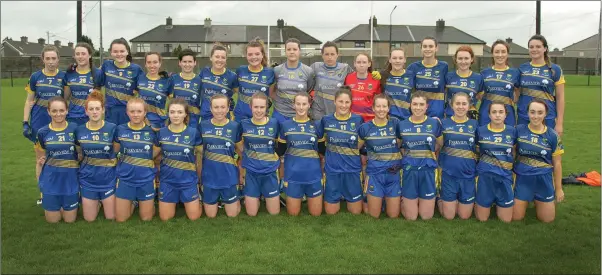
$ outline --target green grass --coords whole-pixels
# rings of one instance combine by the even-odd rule
[[[31,145],[21,135],[21,111],[25,95],[22,80],[11,89],[3,79],[1,101],[1,145],[2,267],[4,273],[283,273],[530,273],[600,273],[600,188],[581,186],[565,186],[566,201],[558,205],[556,222],[544,225],[535,219],[534,208],[529,208],[525,221],[505,224],[494,218],[486,223],[475,221],[444,221],[438,214],[434,220],[410,222],[400,219],[373,219],[366,216],[354,216],[345,212],[335,216],[309,217],[305,211],[300,217],[290,217],[283,213],[276,217],[268,216],[263,209],[258,218],[251,218],[243,214],[236,218],[226,218],[222,211],[214,221],[204,218],[194,222],[187,221],[181,208],[177,218],[165,223],[156,218],[151,222],[140,222],[136,214],[128,223],[119,224],[101,219],[91,224],[80,219],[74,224],[46,224],[41,206],[34,205],[39,195],[34,177],[34,155]],[[563,158],[564,174],[600,169],[600,87],[579,87],[567,86],[567,116],[565,126],[565,154]]]
[[[567,85],[574,86],[590,86],[597,87],[599,88],[601,83],[600,82],[601,77],[599,76],[577,75],[565,75],[565,78]]]

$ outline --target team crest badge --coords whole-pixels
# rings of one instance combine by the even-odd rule
[[[192,85],[196,88],[198,85],[199,84],[195,83]]]
[[[132,71],[127,71],[127,73],[128,77],[132,77],[133,75]]]
[[[350,125],[350,129],[351,131],[355,131],[356,129],[356,124],[353,122],[351,122]]]
[[[368,84],[368,88],[370,91],[373,87],[373,85],[372,84]]]
[[[404,84],[408,85],[407,84],[409,83],[409,80],[406,76],[404,79]]]
[[[434,73],[435,76],[439,76],[440,72],[441,71],[436,70]]]
[[[187,144],[191,143],[190,142],[190,136],[184,136],[183,142]]]
[[[223,78],[222,81],[223,85],[228,85],[228,83],[226,78]]]
[[[268,128],[268,133],[269,135],[273,135],[274,133],[274,129],[272,128]]]
[[[303,75],[303,74],[300,70],[298,73],[299,78],[300,77],[304,76]]]
[[[145,132],[144,135],[144,140],[148,140],[146,141],[150,140],[150,136],[149,132]]]
[[[512,78],[512,74],[507,74],[506,79],[510,81]]]
[[[103,141],[109,141],[109,138],[108,133],[103,133]]]
[[[472,132],[473,134],[474,130],[472,125],[468,125],[468,129],[471,134]]]
[[[547,138],[542,138],[542,142],[545,144],[549,142],[548,141]]]
[[[160,89],[162,89],[163,88],[163,84],[159,84],[158,87]]]
[[[432,132],[432,125],[426,125],[426,131],[428,132]]]
[[[506,142],[510,143],[512,141],[512,137],[510,135],[506,135]]]
[[[267,81],[267,77],[266,76],[262,76],[261,82],[264,83],[268,82]]]
[[[390,135],[394,135],[394,131],[393,127],[389,127],[389,133]]]
[[[74,136],[73,133],[69,133],[69,140],[72,141],[74,140]]]
[[[475,88],[475,83],[472,79],[470,82],[470,86],[471,88]]]
[[[227,129],[226,132],[226,136],[229,137],[231,136],[232,130],[231,129]]]

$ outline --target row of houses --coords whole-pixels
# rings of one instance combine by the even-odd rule
[[[462,45],[470,45],[477,56],[486,56],[491,54],[491,49],[486,42],[455,27],[446,25],[443,19],[437,20],[434,26],[404,25],[384,25],[378,24],[377,17],[371,18],[373,27],[373,45],[370,44],[370,21],[365,24],[359,24],[345,33],[333,40],[342,50],[339,55],[352,56],[361,51],[365,51],[372,47],[374,56],[387,56],[389,52],[389,41],[392,47],[404,47],[407,56],[412,57],[420,56],[420,42],[423,37],[430,36],[437,38],[439,45],[438,55],[453,55],[458,47]],[[146,52],[153,51],[169,55],[178,47],[191,49],[200,56],[208,56],[215,42],[220,42],[228,48],[230,56],[244,56],[244,50],[247,43],[251,40],[257,38],[267,42],[267,26],[249,25],[213,25],[211,18],[206,18],[203,25],[174,25],[172,17],[168,17],[164,24],[159,25],[135,37],[130,40],[133,55],[142,55]],[[319,54],[319,48],[323,42],[294,26],[287,25],[283,19],[278,19],[275,26],[270,26],[269,38],[270,42],[270,57],[281,57],[285,55],[284,48],[284,42],[290,38],[298,38],[302,44],[302,54],[311,55]],[[39,56],[42,49],[46,42],[43,38],[39,38],[37,42],[30,42],[26,36],[22,36],[19,41],[8,37],[2,40],[0,51],[0,56]],[[550,56],[583,57],[596,57],[598,42],[601,38],[597,34],[566,47],[562,51],[556,48],[550,51]],[[512,38],[505,38],[510,46],[511,56],[528,56],[528,49],[513,42]],[[59,48],[61,56],[73,56],[73,42],[63,46],[57,39],[53,44]]]

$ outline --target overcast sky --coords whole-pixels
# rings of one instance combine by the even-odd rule
[[[288,25],[294,25],[323,42],[335,39],[358,24],[368,23],[371,9],[370,1],[346,2],[297,2],[281,1],[259,2],[251,1],[235,2],[229,1],[199,2],[169,1],[146,2],[122,1],[102,1],[103,44],[106,48],[113,38],[124,37],[129,40],[165,22],[166,17],[171,16],[174,24],[203,24],[204,17],[210,17],[215,24],[275,25],[278,18],[284,19]],[[454,26],[490,44],[496,39],[510,37],[517,43],[525,47],[529,37],[535,33],[535,2],[484,1],[480,2],[449,1],[443,2],[410,1],[396,2],[372,1],[373,13],[381,24],[389,24],[389,15],[393,7],[397,5],[392,20],[392,24],[434,25],[437,19],[443,18],[448,26]],[[61,40],[63,45],[76,39],[76,1],[11,2],[1,1],[1,38],[10,37],[17,40],[22,36],[28,36],[30,42],[42,37],[46,39],[46,31],[50,31],[50,41]],[[542,1],[542,33],[548,40],[550,48],[561,48],[598,33],[600,1],[561,1]],[[83,1],[84,18],[83,34],[91,37],[97,49],[100,37],[99,6],[98,1]]]

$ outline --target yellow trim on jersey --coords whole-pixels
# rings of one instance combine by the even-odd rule
[[[82,144],[93,144],[108,145],[112,145],[112,142],[95,141],[89,140],[79,140],[79,143]]]
[[[178,134],[184,132],[187,128],[187,127],[185,124],[184,126],[181,130],[177,131],[172,129],[172,124],[170,124],[169,126],[168,124],[168,129],[173,133]]]
[[[108,73],[104,73],[108,76],[122,80],[129,81],[127,82],[131,82],[135,81],[133,79],[129,79],[124,77],[113,74],[106,72]]]
[[[24,88],[27,93],[34,94],[34,91],[31,90],[30,83],[29,83],[24,87],[26,88]]]
[[[151,142],[140,140],[136,140],[128,138],[124,138],[120,137],[118,139],[121,141],[125,141],[129,142],[145,144],[149,145],[153,145],[153,143]]]
[[[341,117],[337,116],[337,114],[335,111],[334,115],[335,119],[337,119],[339,121],[347,121],[352,117],[352,113],[350,112],[348,113],[346,117]]]
[[[286,136],[294,134],[305,135],[311,136],[313,137],[317,137],[316,134],[309,133],[303,132],[286,132],[285,135]]]
[[[498,69],[494,67],[496,66],[492,66],[491,69],[493,69],[495,71],[505,71],[509,69],[511,68],[508,66],[507,66],[503,69]]]
[[[85,104],[86,100],[81,99],[73,97],[71,97],[70,102],[70,103],[78,106],[85,107]]]
[[[242,93],[239,93],[238,96],[238,100],[239,100],[245,103],[250,105],[251,97],[252,96],[248,96]]]
[[[215,71],[214,70],[212,66],[210,69],[211,73],[217,76],[220,76],[226,73],[227,69],[228,68],[223,68],[223,72],[219,73]]]
[[[558,81],[555,82],[555,86],[559,85],[567,83],[566,82],[564,77],[565,76],[561,74],[561,75]]]
[[[453,88],[465,90],[473,92],[475,92],[475,89],[466,87],[464,87],[456,85],[446,85],[446,88]]]
[[[250,134],[245,133],[244,135],[243,133],[243,137],[251,137],[255,138],[268,139],[270,140],[275,139],[269,136],[265,136]]]
[[[555,98],[550,94],[546,92],[535,90],[534,89],[522,88],[520,92],[522,96],[523,95],[528,96],[545,100],[549,100],[550,101],[555,102]]]
[[[85,69],[87,70],[81,71],[79,69],[79,65],[76,69],[76,71],[78,74],[83,75],[87,74],[92,70],[89,68]]]
[[[315,96],[323,98],[329,100],[334,101],[335,99],[334,95],[332,95],[325,93],[321,91],[316,91],[315,94]]]
[[[197,92],[193,90],[179,87],[174,87],[174,90],[179,90],[188,92],[198,95],[198,92]]]
[[[112,90],[108,89],[105,89],[105,92],[106,96],[110,96],[115,98],[119,100],[125,101],[129,101],[130,99],[134,98],[134,96],[126,94]]]
[[[239,82],[243,82],[256,85],[264,87],[269,87],[269,85],[258,82],[255,82],[244,79],[242,78],[238,78]]]
[[[190,112],[197,115],[200,114],[200,109],[198,107],[192,106],[189,105],[189,108]]]
[[[559,156],[563,154],[564,154],[564,149],[560,149],[562,150],[557,150],[551,155],[554,156]]]
[[[156,77],[152,77],[148,74],[146,74],[146,76],[149,80],[154,81],[156,81],[160,79],[160,77],[158,74]]]
[[[178,143],[166,141],[160,141],[161,144],[171,145],[176,146],[188,148],[194,148],[194,146],[185,144]]]
[[[514,103],[512,99],[508,97],[490,93],[486,93],[484,96],[484,99],[486,99],[490,101],[500,101],[508,105],[513,105]]]
[[[79,164],[78,161],[74,160],[67,160],[51,158],[46,161],[45,164],[46,165],[57,167],[66,168],[79,168]]]
[[[49,101],[44,99],[38,98],[35,103],[35,105],[37,105],[43,107],[48,108],[48,105]]]
[[[295,94],[291,94],[283,92],[279,90],[277,92],[277,96],[282,98],[286,98],[291,100],[295,100],[294,99],[296,95]]]
[[[439,81],[439,79],[437,78],[432,77],[428,77],[420,75],[416,75],[416,78],[426,79],[430,80]]]
[[[551,148],[549,147],[543,146],[539,144],[531,142],[530,140],[522,139],[523,138],[518,138],[518,141],[524,143],[532,145],[537,147],[540,148],[547,150],[551,150]]]
[[[447,146],[443,148],[442,153],[443,153],[447,155],[462,158],[471,159],[476,160],[477,157],[475,153],[471,151],[462,149],[459,149],[448,147]]]
[[[385,84],[388,86],[394,86],[404,88],[410,89],[410,90],[413,88],[406,85],[394,83],[388,82]]]
[[[223,140],[228,141],[234,143],[233,140],[225,137],[209,134],[205,134],[204,133],[203,138],[214,138]]]
[[[299,157],[308,158],[319,158],[318,153],[314,150],[307,149],[293,148],[288,148],[286,154]]]
[[[393,101],[395,105],[396,106],[401,108],[408,109],[410,108],[410,103],[397,99],[393,99]]]
[[[250,158],[257,160],[264,161],[278,161],[279,159],[278,155],[275,153],[272,154],[259,152],[250,150],[245,150],[246,155]]]
[[[503,125],[503,128],[498,130],[496,130],[491,127],[491,123],[488,123],[487,125],[487,129],[492,132],[496,133],[500,133],[504,131],[506,129],[506,125]]]
[[[218,162],[234,165],[236,165],[236,161],[232,157],[225,155],[220,154],[212,152],[205,151],[204,156],[206,159]]]
[[[553,168],[553,166],[547,163],[524,156],[519,156],[518,159],[518,161],[529,166],[539,168]]]
[[[230,88],[221,84],[214,82],[213,82],[209,80],[202,80],[202,83],[205,83],[214,85],[224,89],[230,90]]]
[[[445,134],[454,134],[467,136],[471,137],[475,137],[475,134],[460,132],[448,130],[442,132]]]
[[[58,132],[63,131],[68,127],[69,123],[67,120],[65,123],[65,126],[62,128],[53,128],[52,123],[51,123],[48,125],[50,130],[56,131]]]
[[[343,133],[345,134],[356,135],[356,133],[354,132],[343,130],[342,130],[335,128],[330,128],[328,127],[323,130],[328,131]]]
[[[184,73],[182,72],[180,72],[179,75],[183,80],[189,80],[187,81],[194,79],[196,76],[196,74],[194,73],[191,74],[193,75],[189,78],[188,78],[182,74]]]
[[[255,121],[254,117],[251,118],[251,121],[253,125],[258,126],[263,126],[267,124],[269,122],[270,118],[266,116],[267,117],[263,117],[265,118],[265,122],[259,122]]]
[[[435,153],[429,150],[408,150],[406,154],[404,155],[407,157],[420,158],[424,158],[435,159]]]
[[[389,136],[379,136],[367,137],[363,139],[365,140],[373,140],[386,139],[397,138],[393,135]]]
[[[136,166],[151,168],[155,168],[155,164],[153,160],[139,158],[131,156],[125,155],[121,156],[121,161],[128,164]]]
[[[36,86],[37,87],[47,87],[54,88],[58,89],[63,90],[63,88],[59,86],[55,85],[45,84],[41,83],[37,83]]]
[[[142,123],[142,126],[140,128],[136,128],[130,123],[132,122],[128,122],[127,125],[131,130],[138,131],[142,130],[146,125],[147,124]]]
[[[167,158],[163,158],[163,164],[164,164],[172,168],[183,170],[194,171],[196,171],[196,165],[193,163],[182,161]]]
[[[423,119],[420,121],[414,121],[413,122],[412,117],[409,117],[408,119],[411,123],[416,124],[420,124],[426,121],[428,117],[428,116],[425,115]]]
[[[259,69],[256,71],[253,70],[249,64],[248,67],[247,67],[249,71],[249,72],[254,73],[259,73],[264,69],[263,65],[260,65]]]
[[[86,122],[85,124],[87,129],[91,131],[97,131],[104,127],[105,125],[105,121],[103,120],[101,120],[101,124],[100,127],[96,128],[91,128],[90,126],[90,122]]]
[[[44,144],[46,145],[74,145],[74,143],[72,142],[67,142],[53,141],[49,141]]]
[[[467,75],[464,75],[460,74],[458,70],[457,69],[456,73],[459,77],[463,78],[467,78],[471,76],[473,73],[470,69]]]
[[[426,68],[432,68],[436,66],[437,64],[438,66],[438,60],[436,59],[434,64],[432,65],[428,65],[424,64],[424,60],[421,61],[421,64]]]
[[[368,159],[380,161],[390,161],[399,160],[403,157],[402,156],[400,152],[390,153],[379,153],[368,151],[367,154]]]
[[[489,164],[495,166],[499,167],[506,170],[511,170],[513,167],[513,163],[499,160],[495,158],[488,155],[483,154],[480,158],[479,161],[481,161]]]
[[[464,123],[468,121],[469,120],[468,117],[464,117],[466,118],[462,121],[456,120],[456,117],[455,116],[451,116],[451,120],[455,122],[456,123]]]
[[[402,138],[404,136],[430,136],[434,138],[438,138],[436,137],[432,134],[428,133],[403,133],[401,134]]]
[[[432,100],[444,100],[444,93],[442,92],[431,92],[422,90],[418,90],[418,92],[423,92],[427,98],[427,99]]]
[[[90,84],[75,82],[69,82],[68,81],[67,86],[79,86],[93,88],[94,86]]]
[[[87,164],[95,166],[108,167],[115,167],[117,164],[117,160],[116,158],[110,159],[104,159],[89,157],[84,157],[82,161],[82,164]]]
[[[145,87],[140,87],[139,85],[138,89],[141,90],[142,90],[156,94],[162,96],[168,96],[152,89]]]
[[[401,72],[397,73],[392,70],[390,71],[390,75],[395,77],[399,77],[403,75],[403,73],[404,75],[406,71],[404,68]]]
[[[511,82],[506,80],[494,78],[490,78],[488,79],[484,79],[484,82],[500,82],[513,85],[515,84]]]
[[[55,76],[57,75],[59,71],[58,69],[52,74],[47,74],[45,69],[42,69],[41,72],[46,76]]]
[[[359,156],[359,149],[355,148],[344,147],[328,143],[326,145],[326,149],[331,152],[343,155],[354,156]]]
[[[546,125],[542,125],[544,126],[542,131],[538,131],[534,130],[531,126],[531,123],[528,123],[528,128],[533,134],[537,134],[539,135],[543,134],[547,131],[547,127]]]
[[[309,121],[310,120],[309,117],[304,120],[297,121],[295,116],[294,118],[293,116],[292,120],[298,123],[305,123]]]
[[[223,124],[214,122],[214,118],[211,118],[210,121],[212,125],[218,127],[222,127],[226,125],[230,122],[230,120],[226,118],[224,123]]]
[[[502,143],[498,143],[490,141],[489,141],[482,140],[478,142],[482,143],[496,145],[498,145],[511,148],[513,147],[513,145]]]
[[[123,66],[118,65],[116,61],[113,62],[113,63],[117,68],[122,69],[126,68],[130,66],[130,62],[128,61],[126,61],[126,65],[122,67]]]

